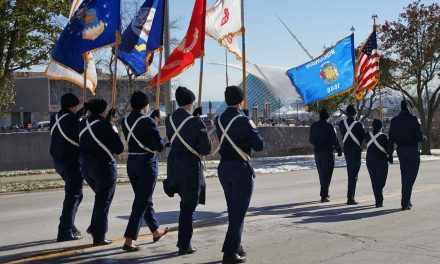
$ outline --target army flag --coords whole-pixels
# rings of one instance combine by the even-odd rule
[[[375,88],[379,82],[379,77],[380,73],[379,68],[379,60],[377,44],[376,30],[374,30],[360,49],[360,50],[356,64],[355,76],[356,84],[356,88],[355,93],[357,98],[360,99],[363,97],[365,90],[371,90]]]
[[[184,38],[172,53],[165,63],[161,70],[160,68],[161,74],[160,84],[161,84],[171,79],[180,74],[193,65],[194,61],[204,55],[205,31],[206,1],[207,0],[196,0],[188,30]],[[156,86],[158,81],[158,74],[153,79],[149,86],[152,87]]]
[[[51,62],[46,71],[47,78],[60,79],[70,81],[80,86],[84,85],[78,82],[77,77],[83,75],[86,62],[93,72],[95,67],[90,63],[93,61],[87,53],[109,45],[113,45],[116,41],[116,32],[120,27],[120,1],[106,0],[78,0],[73,2],[71,10],[76,12],[72,12],[68,23],[61,34],[54,48],[51,58]],[[87,87],[93,91],[96,86],[96,80],[92,73],[93,78],[88,78]],[[60,67],[65,69],[60,71]]]
[[[355,64],[354,51],[354,36],[350,35],[339,42],[322,55],[315,59],[300,66],[287,71],[288,76],[295,87],[304,100],[305,104],[323,100],[350,89],[354,86],[354,68]]]
[[[124,64],[128,66],[135,75],[139,76],[147,72],[151,63],[154,52],[162,48],[163,43],[165,0],[146,0],[138,12],[136,17],[132,20],[130,24],[123,33],[119,50],[118,57]]]
[[[217,0],[213,7],[207,11],[206,16],[206,34],[211,37],[218,41],[220,45],[224,47],[230,52],[234,54],[238,60],[242,60],[242,55],[239,46],[235,37],[242,33],[241,12],[241,0]]]

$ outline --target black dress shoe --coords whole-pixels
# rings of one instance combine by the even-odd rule
[[[383,204],[376,204],[376,208],[380,208],[383,207]]]
[[[327,197],[326,197],[322,197],[321,199],[321,203],[331,202],[330,201]]]
[[[68,241],[79,240],[83,237],[80,235],[76,235],[72,232],[65,232],[67,233],[62,233],[58,234],[57,238],[57,242],[63,242]]]
[[[127,252],[135,252],[140,250],[140,247],[136,246],[131,246],[124,244],[122,248],[122,250],[123,250]]]
[[[348,199],[347,201],[347,205],[356,205],[359,203],[354,199]]]
[[[246,261],[246,257],[244,256],[240,256],[239,254],[235,253],[227,253],[225,252],[223,256],[222,264],[230,264],[241,263],[245,263]]]
[[[403,211],[407,210],[411,210],[411,206],[405,206],[407,207],[402,207],[401,211],[402,210]]]
[[[91,235],[93,235],[94,231],[94,227],[93,226],[89,226],[86,230],[87,233]]]
[[[105,239],[103,240],[98,242],[94,242],[93,245],[94,246],[102,246],[112,244],[112,240]]]
[[[190,246],[186,249],[179,249],[178,255],[180,256],[190,254],[192,254],[198,250],[194,247]]]
[[[164,230],[164,232],[161,236],[155,237],[153,235],[153,241],[154,243],[158,242],[161,238],[162,237],[168,233],[169,232],[169,228],[167,226]]]
[[[244,250],[242,246],[240,246],[240,248],[238,252],[238,256],[239,255],[243,257],[246,257],[247,256],[247,252],[245,251]]]

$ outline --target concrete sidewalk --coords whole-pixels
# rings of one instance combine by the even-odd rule
[[[413,195],[414,210],[400,212],[400,177],[398,164],[391,166],[386,188],[384,208],[375,209],[369,177],[365,167],[361,169],[358,186],[359,206],[345,206],[346,180],[346,168],[336,168],[331,188],[331,202],[324,204],[318,203],[319,181],[315,170],[257,175],[254,195],[246,220],[243,243],[249,255],[247,263],[382,263],[440,263],[440,212],[437,208],[440,201],[439,161],[423,162]],[[178,257],[175,245],[177,240],[178,199],[165,197],[159,184],[154,198],[157,215],[162,225],[171,227],[172,232],[154,245],[146,228],[142,229],[139,241],[142,251],[135,253],[125,253],[120,249],[123,243],[123,235],[130,212],[133,195],[130,186],[118,186],[109,219],[109,237],[115,241],[112,245],[103,247],[88,247],[93,240],[87,234],[82,241],[55,243],[56,233],[63,195],[62,191],[57,191],[7,195],[0,195],[0,228],[2,232],[0,239],[0,262],[15,261],[15,263],[34,261],[41,263],[65,263],[69,262],[92,263],[219,263],[222,256],[220,252],[227,226],[226,207],[223,194],[217,178],[208,179],[207,205],[198,207],[193,243],[199,249],[194,255]],[[93,194],[87,189],[78,214],[77,227],[84,231],[89,221],[93,204]]]

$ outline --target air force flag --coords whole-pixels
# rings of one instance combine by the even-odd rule
[[[138,12],[136,17],[131,22],[122,35],[122,40],[119,49],[118,57],[123,63],[129,67],[136,76],[142,75],[148,71],[148,68],[152,61],[152,54],[163,46],[163,42],[165,0],[146,0]]]
[[[84,53],[111,45],[116,42],[116,32],[120,27],[120,1],[106,0],[83,0],[64,29],[52,53],[52,59],[57,62],[79,73],[84,73]]]
[[[87,75],[86,83],[86,87],[91,90],[93,94],[97,84],[97,77],[95,65],[93,57],[89,52],[115,43],[116,39],[115,33],[120,27],[120,1],[106,0],[73,0],[68,23],[61,34],[53,50],[50,62],[45,72],[46,76],[51,79],[64,80],[74,83],[79,86],[83,86],[84,73]],[[87,64],[87,69],[86,73],[84,72],[85,64]]]
[[[352,35],[340,41],[333,47],[325,53],[316,59],[286,72],[288,76],[300,95],[303,97],[305,105],[307,104],[325,99],[352,88],[354,84],[354,69],[355,65],[354,50],[354,36]]]

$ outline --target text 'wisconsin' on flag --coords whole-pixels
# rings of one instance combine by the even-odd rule
[[[131,22],[122,35],[121,44],[120,42],[118,57],[124,64],[128,66],[135,75],[139,76],[147,72],[152,62],[154,52],[158,51],[162,48],[163,44],[165,0],[146,0],[138,12],[136,16]]]
[[[377,43],[377,39],[376,30],[373,31],[365,42],[361,47],[359,53],[356,65],[355,75],[356,85],[355,95],[359,99],[363,98],[365,90],[372,90],[378,85],[380,77],[379,64],[379,59]]]
[[[86,53],[108,46],[113,45],[116,41],[116,31],[120,29],[120,1],[106,0],[75,0],[72,4],[69,20],[57,42],[52,53],[51,60],[46,72],[48,78],[70,81],[80,86],[84,86],[80,80],[83,76],[86,61],[88,66],[87,75],[92,74],[87,79],[87,87],[93,91],[96,86],[96,70],[91,56]]]
[[[326,99],[353,88],[354,84],[354,68],[355,64],[354,53],[354,36],[350,35],[340,41],[321,56],[298,67],[288,70],[286,73],[306,104]]]

